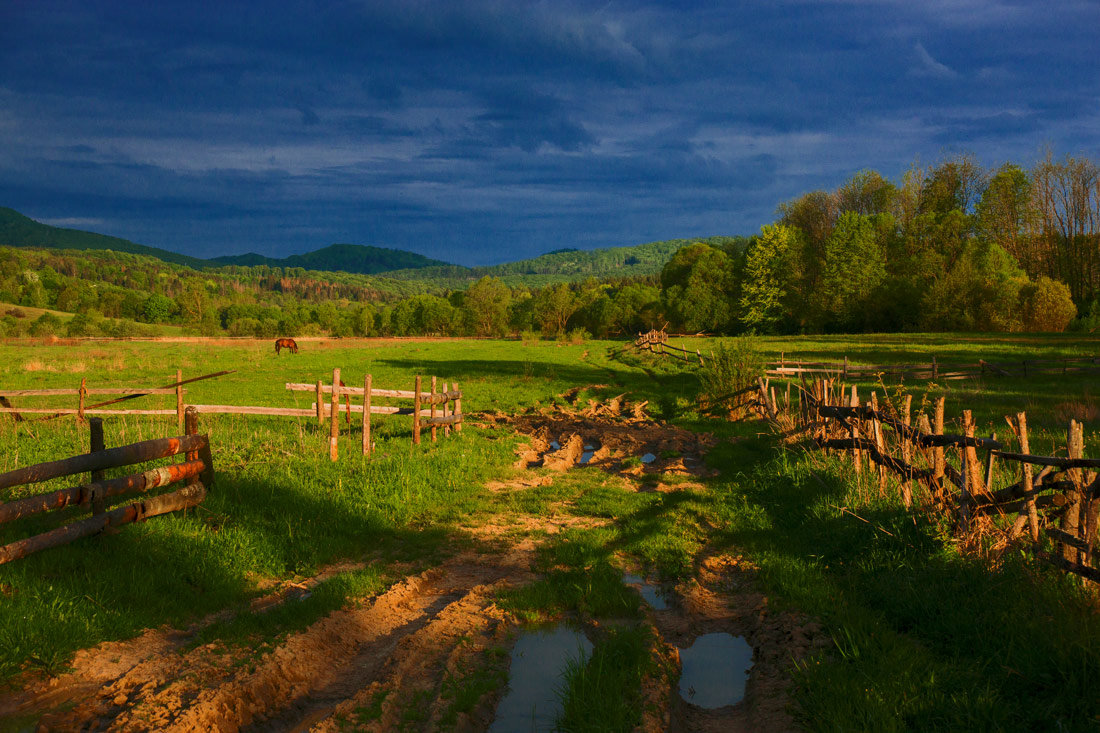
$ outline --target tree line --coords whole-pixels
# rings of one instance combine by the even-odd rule
[[[1048,154],[1028,170],[1012,163],[986,170],[969,155],[954,156],[927,166],[914,165],[895,183],[874,171],[860,171],[833,191],[813,191],[778,206],[775,221],[751,237],[714,237],[680,246],[657,274],[566,282],[531,288],[488,275],[463,288],[446,289],[429,281],[387,281],[362,276],[263,266],[196,270],[137,255],[87,251],[79,253],[0,248],[0,301],[82,314],[64,327],[47,320],[40,330],[66,328],[75,335],[118,335],[124,323],[175,324],[205,334],[267,337],[312,335],[359,336],[452,335],[502,336],[536,332],[549,337],[619,337],[665,325],[678,331],[723,334],[894,331],[1054,331],[1100,327],[1100,169],[1090,159]],[[0,336],[29,332],[30,325],[0,311]]]

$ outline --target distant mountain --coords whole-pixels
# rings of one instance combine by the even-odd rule
[[[351,244],[334,244],[309,253],[281,258],[272,258],[253,253],[213,258],[207,262],[216,265],[229,265],[252,266],[262,265],[285,268],[291,267],[322,271],[339,271],[362,274],[377,274],[397,270],[417,270],[427,267],[451,267],[448,263],[403,250]]]
[[[588,250],[569,248],[558,249],[535,258],[497,265],[466,268],[456,266],[436,267],[388,272],[387,277],[410,280],[427,279],[445,287],[458,288],[487,275],[500,278],[512,286],[539,287],[558,282],[583,280],[588,277],[599,278],[656,275],[678,250],[700,240],[716,246],[726,245],[740,240],[733,237],[710,237],[698,239],[676,239],[629,246]]]
[[[51,249],[90,250],[110,250],[154,257],[167,262],[198,268],[209,267],[208,263],[204,260],[157,248],[142,245],[120,238],[78,230],[50,226],[33,220],[12,209],[0,207],[0,245],[24,248],[29,247]]]

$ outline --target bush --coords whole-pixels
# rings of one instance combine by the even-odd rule
[[[62,330],[62,322],[60,318],[49,313],[45,313],[33,322],[28,330],[29,334],[36,337],[56,335]]]
[[[1063,332],[1078,313],[1072,300],[1068,286],[1059,281],[1044,276],[1021,289],[1024,330],[1031,332]]]
[[[562,342],[575,345],[579,345],[591,339],[591,335],[585,328],[576,328],[571,330],[563,336]]]
[[[731,395],[755,384],[764,371],[765,358],[756,336],[740,336],[719,344],[709,357],[704,357],[704,364],[700,372],[701,388],[701,401],[713,408],[720,406],[728,407],[731,417],[742,417],[748,400],[743,397],[731,398]]]

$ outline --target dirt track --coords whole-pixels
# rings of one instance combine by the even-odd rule
[[[500,515],[470,530],[475,537],[498,546],[500,553],[455,556],[441,566],[411,575],[374,598],[338,611],[262,650],[214,643],[191,649],[187,645],[197,631],[151,630],[133,640],[106,643],[76,655],[70,673],[51,679],[29,680],[22,690],[0,697],[0,720],[42,713],[39,730],[196,731],[486,730],[502,690],[495,684],[462,711],[455,710],[454,693],[470,672],[507,664],[495,650],[508,646],[519,626],[493,603],[500,590],[532,581],[533,552],[542,539],[567,527],[596,526],[606,519]],[[696,576],[676,586],[669,610],[650,610],[647,621],[659,632],[656,653],[677,668],[677,647],[687,647],[697,635],[719,631],[745,637],[754,646],[754,663],[743,704],[707,711],[680,701],[675,680],[658,675],[645,683],[646,711],[642,730],[781,731],[793,729],[785,694],[788,665],[825,643],[818,627],[790,613],[773,613],[754,587],[752,565],[740,558],[706,553],[698,559]],[[612,409],[597,404],[585,412],[568,411],[493,420],[511,423],[530,438],[518,457],[517,468],[537,465],[564,470],[576,464],[586,441],[599,441],[589,463],[620,474],[638,490],[654,490],[652,479],[642,488],[641,473],[705,476],[702,459],[711,439],[645,420],[620,403]],[[522,491],[553,481],[555,474],[521,472],[515,480],[486,487],[491,491]],[[667,456],[646,466],[620,470],[621,457],[646,451]],[[294,600],[285,592],[256,602],[255,611]],[[702,485],[681,482],[664,490],[700,490]]]

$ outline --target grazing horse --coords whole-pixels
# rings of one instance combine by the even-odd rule
[[[298,346],[292,338],[280,338],[275,341],[275,349],[277,356],[282,348],[287,348],[293,353],[298,353]]]

